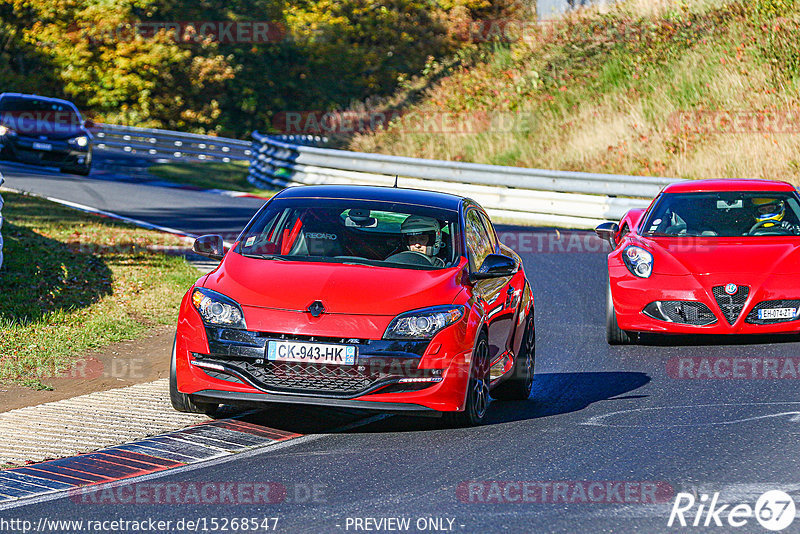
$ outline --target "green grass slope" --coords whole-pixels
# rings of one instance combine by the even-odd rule
[[[480,61],[460,66],[427,90],[415,103],[404,109],[405,116],[427,117],[429,122],[396,120],[386,128],[351,137],[349,149],[410,156],[542,168],[689,178],[741,177],[783,179],[800,185],[800,0],[751,0],[722,2],[718,0],[627,0],[609,7],[578,12],[525,33],[526,37],[509,44],[498,44]]]

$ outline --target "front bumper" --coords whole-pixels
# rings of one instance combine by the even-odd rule
[[[309,396],[302,396],[290,397],[278,395],[271,395],[266,399],[262,393],[233,392],[221,390],[201,390],[192,395],[201,402],[209,402],[221,404],[230,403],[252,403],[256,404],[268,401],[273,403],[313,405],[343,408],[350,408],[419,415],[440,415],[440,412],[423,405],[404,402],[373,402],[361,400],[337,399],[328,399]]]
[[[33,144],[39,140],[22,136],[6,136],[0,137],[0,154],[3,158],[29,164],[70,168],[87,167],[91,165],[92,155],[91,141],[86,147],[78,147],[70,144],[66,141],[48,140],[42,142],[51,146],[51,150],[42,150],[34,148]]]
[[[185,298],[180,313],[176,343],[176,377],[179,391],[219,402],[273,402],[355,407],[388,411],[454,411],[463,409],[473,346],[464,326],[460,323],[442,330],[430,341],[398,341],[320,337],[306,334],[272,333],[205,327],[199,316]],[[269,339],[284,339],[355,345],[358,356],[355,366],[348,366],[269,362],[264,355]],[[304,330],[301,324],[294,331]]]
[[[685,334],[747,334],[800,333],[800,318],[793,320],[760,324],[753,323],[753,309],[760,303],[786,299],[800,299],[800,283],[795,275],[760,275],[756,276],[728,273],[701,276],[685,275],[674,276],[655,273],[648,279],[635,278],[624,266],[610,266],[610,281],[612,298],[619,328],[625,331]],[[659,301],[699,302],[705,304],[715,316],[716,321],[707,325],[684,324],[656,319],[644,313],[644,309],[650,304]],[[731,325],[726,318],[725,314],[713,294],[712,287],[723,286],[728,283],[737,283],[750,289],[741,311]]]

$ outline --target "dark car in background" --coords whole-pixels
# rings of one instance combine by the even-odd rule
[[[61,171],[84,175],[89,175],[92,161],[92,136],[88,129],[94,125],[89,121],[84,121],[75,105],[65,100],[34,95],[14,93],[2,93],[0,97],[0,159],[11,160],[24,163],[58,167]]]

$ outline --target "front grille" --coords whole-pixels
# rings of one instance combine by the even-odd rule
[[[643,312],[650,317],[659,320],[681,324],[697,326],[705,326],[715,323],[717,319],[711,310],[704,303],[692,301],[657,301],[649,304],[644,308]]]
[[[394,378],[401,378],[405,376],[428,376],[430,370],[417,370],[418,359],[409,359],[405,361],[396,360],[378,364],[377,360],[364,365],[347,366],[289,362],[274,362],[254,363],[247,361],[196,355],[197,361],[223,365],[240,374],[258,388],[266,391],[279,393],[347,395],[353,396]],[[208,373],[219,378],[215,371],[203,369]]]
[[[722,311],[725,318],[731,325],[735,323],[742,311],[746,300],[749,294],[749,286],[737,286],[737,290],[732,296],[725,292],[725,286],[713,286],[712,291],[717,303]]]
[[[366,389],[382,378],[378,374],[372,375],[365,371],[359,371],[357,367],[347,366],[311,364],[288,362],[268,362],[264,365],[248,365],[250,374],[268,387],[296,391],[311,391],[335,393],[354,393]]]
[[[244,383],[242,380],[228,373],[212,369],[201,367],[205,373],[213,378],[217,379],[231,382],[236,383]]]
[[[766,319],[760,319],[758,313],[760,309],[793,308],[800,309],[800,300],[794,300],[785,299],[779,300],[763,301],[754,306],[745,319],[747,323],[760,325],[764,325],[780,323],[793,321],[798,319],[797,315],[790,318]]]
[[[64,152],[54,152],[40,151],[24,148],[18,148],[17,155],[20,160],[27,163],[62,163],[66,160]]]
[[[206,326],[210,354],[192,354],[195,360],[224,366],[250,384],[266,392],[343,397],[354,397],[392,383],[401,378],[417,378],[430,376],[431,371],[418,369],[419,363],[428,346],[429,341],[395,340],[377,340],[247,331]],[[308,342],[327,343],[354,346],[358,355],[356,365],[347,366],[292,362],[274,362],[267,360],[265,352],[268,342],[275,339]],[[228,376],[234,376],[224,371],[217,371]],[[211,375],[218,379],[223,375]]]

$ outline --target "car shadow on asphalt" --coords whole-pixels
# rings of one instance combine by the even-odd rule
[[[636,344],[647,346],[710,346],[743,345],[786,343],[800,343],[800,334],[759,334],[737,335],[733,334],[723,335],[671,335],[642,333]]]
[[[573,373],[535,373],[532,393],[528,401],[494,401],[488,415],[488,424],[493,424],[555,416],[580,411],[596,402],[613,399],[637,389],[649,383],[651,379],[647,374],[639,372],[577,372]],[[645,395],[631,396],[627,394],[625,398],[647,397]]]
[[[574,373],[536,373],[532,393],[527,401],[492,401],[487,416],[486,425],[538,419],[576,412],[584,409],[596,402],[618,398],[642,398],[648,395],[625,395],[651,382],[648,374],[637,372],[578,372]],[[446,427],[440,417],[431,417],[383,414],[377,411],[294,405],[276,405],[266,410],[254,410],[238,415],[237,419],[267,427],[300,434],[341,433],[378,433],[441,430]]]
[[[578,372],[574,373],[540,373],[535,375],[532,394],[527,401],[492,401],[487,416],[486,425],[491,425],[550,417],[580,411],[596,402],[618,398],[639,398],[647,395],[626,395],[650,382],[650,377],[644,373],[636,372]],[[381,418],[367,425],[359,425],[345,431],[349,433],[375,433],[429,431],[446,428],[441,418],[398,415]]]

